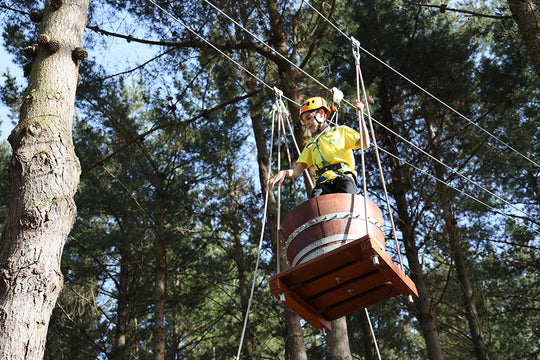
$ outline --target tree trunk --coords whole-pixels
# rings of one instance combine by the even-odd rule
[[[120,252],[121,253],[120,262],[120,271],[118,285],[117,320],[116,329],[116,337],[113,350],[113,360],[127,360],[126,348],[127,338],[128,309],[129,299],[128,287],[129,279],[129,264],[128,266],[129,258],[128,241],[125,235],[123,236]]]
[[[464,301],[465,309],[474,348],[475,357],[479,360],[489,360],[486,345],[483,338],[481,326],[473,295],[473,290],[471,286],[466,265],[465,256],[458,234],[457,222],[452,204],[454,193],[453,191],[447,191],[442,184],[439,184],[437,192],[439,193],[440,207],[443,211],[443,218],[449,243],[452,250],[452,254],[455,264],[458,281],[461,287]],[[432,122],[432,119],[438,119],[438,122],[443,123],[443,119],[441,119],[435,114],[430,113],[424,116],[428,124],[429,142],[433,155],[442,161],[441,152],[444,149],[437,140]],[[435,168],[436,177],[440,179],[444,178],[443,166],[436,165]]]
[[[446,228],[453,255],[458,281],[462,290],[463,297],[466,315],[468,322],[475,355],[478,360],[489,360],[487,349],[483,336],[479,316],[474,299],[473,292],[467,270],[465,256],[463,249],[459,240],[455,217],[453,213],[448,199],[443,196],[444,216]]]
[[[465,256],[461,245],[457,239],[455,239],[454,255],[456,264],[456,270],[459,282],[461,286],[465,303],[467,317],[473,343],[475,356],[479,360],[489,360],[487,349],[483,336],[479,316],[473,296],[473,290],[471,286],[465,262]]]
[[[395,190],[394,198],[398,209],[399,225],[403,234],[403,239],[405,246],[405,250],[411,273],[411,278],[416,285],[419,297],[415,301],[417,309],[417,318],[422,329],[422,333],[425,340],[428,359],[433,360],[440,360],[444,359],[438,336],[438,332],[436,326],[435,318],[430,305],[429,296],[425,280],[422,271],[422,265],[419,259],[418,250],[415,243],[414,229],[411,225],[411,220],[408,214],[408,207],[403,184],[399,184],[401,180],[400,178],[397,185],[393,187]],[[399,170],[399,166],[392,169],[392,178],[395,179],[396,174]]]
[[[350,349],[348,335],[347,330],[347,326],[346,317],[342,317],[333,321],[332,322],[332,331],[327,335],[328,353],[328,360],[352,360],[352,355]]]
[[[157,199],[159,212],[156,227],[155,241],[154,245],[156,262],[155,273],[154,296],[154,336],[153,343],[154,351],[153,356],[154,360],[165,360],[165,308],[167,275],[166,250],[163,231],[164,227],[164,199],[162,194],[159,194]]]
[[[11,193],[8,221],[0,245],[0,359],[43,359],[50,316],[64,282],[60,267],[61,256],[66,239],[73,226],[76,214],[76,208],[73,198],[79,182],[80,165],[74,151],[71,133],[74,115],[74,105],[79,65],[72,58],[72,51],[81,45],[89,0],[66,1],[57,11],[48,2],[43,14],[39,34],[55,40],[53,48],[60,44],[59,52],[53,53],[45,46],[40,46],[33,61],[28,87],[23,97],[19,123],[8,139],[14,152],[9,170]]]
[[[416,315],[422,330],[422,334],[425,340],[428,359],[433,360],[440,360],[444,359],[438,336],[435,319],[430,304],[428,291],[422,271],[422,265],[419,258],[419,254],[415,239],[415,229],[412,224],[412,220],[409,213],[409,203],[407,200],[407,193],[412,185],[407,182],[411,178],[406,170],[395,158],[390,161],[390,174],[392,181],[388,189],[394,199],[396,205],[398,218],[396,220],[396,225],[401,231],[407,259],[409,264],[411,280],[415,283],[419,297],[414,301],[417,308]],[[382,78],[385,85],[381,87],[381,102],[383,121],[386,126],[390,128],[399,130],[393,120],[392,107],[392,103],[390,92],[387,88],[388,80],[384,71]],[[395,137],[389,134],[383,138],[384,148],[391,149],[393,153],[399,153]]]
[[[514,20],[518,27],[525,46],[526,47],[538,77],[540,78],[540,15],[539,2],[532,0],[507,0],[508,4]]]

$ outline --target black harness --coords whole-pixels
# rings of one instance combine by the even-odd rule
[[[339,162],[339,163],[329,165],[315,170],[316,176],[318,177],[323,174],[327,171],[333,171],[339,176],[347,176],[347,174],[351,174],[355,181],[355,184],[357,181],[356,176],[349,166],[349,165],[343,162]],[[344,171],[343,172],[339,171],[339,170],[343,169]]]

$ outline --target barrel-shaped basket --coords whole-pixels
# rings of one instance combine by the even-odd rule
[[[280,230],[282,251],[286,256],[290,266],[296,266],[340,247],[350,242],[361,238],[369,233],[377,242],[381,249],[385,250],[385,241],[382,214],[376,204],[362,196],[343,193],[337,193],[320,196],[309,200],[298,206],[284,218]],[[367,223],[366,220],[366,209],[367,211]]]

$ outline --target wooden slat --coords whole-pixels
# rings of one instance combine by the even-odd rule
[[[334,287],[348,282],[352,280],[357,279],[360,275],[365,276],[369,275],[374,269],[371,261],[358,261],[346,265],[332,272],[311,280],[312,281],[301,283],[293,288],[295,292],[304,298],[308,298],[314,296]]]
[[[363,257],[362,250],[359,244],[370,238],[370,234],[332,251],[321,255],[316,258],[291,268],[280,273],[280,278],[288,284],[293,283],[297,284],[310,281],[333,271],[343,266],[351,263],[357,261],[359,257]],[[334,255],[336,255],[336,251],[339,251],[339,257]]]
[[[418,297],[416,288],[414,284],[378,245],[373,236],[367,235],[362,238],[309,261],[275,275],[269,279],[271,293],[278,297],[281,292],[286,293],[285,305],[301,316],[309,323],[317,329],[325,328],[331,330],[330,321],[391,298],[400,294]],[[374,266],[370,256],[379,255],[379,266]]]
[[[285,299],[284,304],[300,316],[307,322],[317,329],[325,328],[329,333],[332,329],[331,324],[328,320],[312,307],[296,294],[287,287],[288,286],[278,279],[272,280],[270,285],[272,293],[279,298],[281,293],[285,293]]]
[[[371,292],[365,293],[355,298],[350,299],[349,301],[335,304],[330,308],[321,310],[321,314],[331,321],[350,314],[381,302],[400,294],[394,287],[388,284],[385,284],[372,290]]]
[[[415,285],[403,272],[400,267],[393,263],[391,259],[386,252],[378,248],[374,242],[369,248],[364,247],[365,254],[371,257],[373,255],[378,255],[380,264],[379,267],[379,271],[383,272],[392,283],[400,292],[400,294],[413,296],[413,298],[418,298],[417,290]]]
[[[384,274],[377,272],[371,272],[370,276],[362,277],[356,280],[334,287],[319,295],[306,299],[306,302],[318,310],[325,308],[337,303],[351,299],[360,294],[366,293],[386,282]]]

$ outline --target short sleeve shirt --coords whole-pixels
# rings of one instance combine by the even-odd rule
[[[356,145],[360,138],[360,134],[356,131],[347,126],[339,126],[330,129],[317,138],[317,135],[311,138],[303,150],[297,161],[306,164],[308,168],[312,165],[318,170],[326,166],[342,162],[347,164],[356,176],[354,154],[352,150],[357,149]],[[339,174],[332,170],[328,170],[317,177],[317,182],[321,183],[338,177]]]

